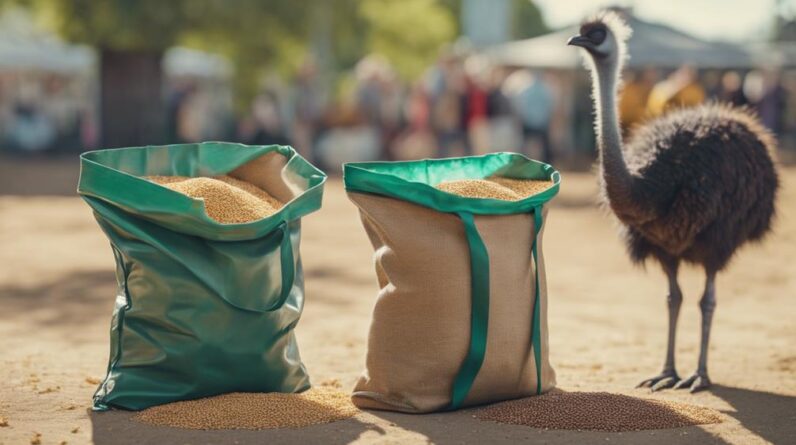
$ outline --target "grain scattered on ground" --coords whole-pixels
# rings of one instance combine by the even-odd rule
[[[177,402],[153,407],[142,411],[132,418],[137,421],[154,425],[203,430],[228,429],[253,429],[296,428],[348,419],[360,411],[351,403],[349,394],[333,388],[318,387],[299,394],[279,393],[233,393],[197,400]]]
[[[653,399],[647,399],[618,394],[602,392],[564,392],[558,391],[543,395],[494,404],[476,411],[475,418],[507,424],[522,425],[538,428],[562,430],[593,430],[614,432],[676,428],[697,425],[720,423],[723,419],[719,412],[708,408],[676,402]]]
[[[323,387],[327,387],[340,389],[343,386],[341,381],[337,378],[329,378],[320,382],[319,386]]]
[[[85,378],[85,382],[90,385],[98,385],[100,382],[101,384],[101,379],[94,377],[90,377],[90,376]]]
[[[60,386],[56,386],[54,387],[48,387],[42,390],[38,390],[37,393],[40,394],[46,394],[54,392],[60,391],[61,387]]]
[[[221,223],[228,224],[245,223],[265,218],[277,212],[284,205],[265,191],[245,181],[224,175],[212,177],[154,176],[144,177],[153,182],[196,199],[203,199],[207,213],[210,218]]]
[[[515,179],[499,177],[492,177],[485,179],[467,179],[447,181],[437,184],[436,187],[440,190],[460,196],[474,198],[488,198],[509,201],[517,201],[542,192],[553,185],[552,181],[546,180],[537,180]]]
[[[9,425],[8,421],[2,416],[0,416],[0,427],[8,427]]]

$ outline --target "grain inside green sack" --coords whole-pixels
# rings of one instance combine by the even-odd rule
[[[297,428],[343,420],[356,415],[359,411],[351,402],[349,393],[332,388],[321,387],[311,389],[302,393],[233,393],[195,400],[176,402],[152,407],[142,411],[132,418],[136,421],[153,425],[190,429],[210,430],[223,429],[260,429]]]
[[[472,198],[488,198],[509,201],[517,201],[542,192],[553,186],[552,181],[543,180],[514,179],[494,176],[484,179],[467,179],[447,181],[437,184],[436,187],[440,190],[460,196]]]
[[[277,212],[284,205],[265,191],[248,182],[223,175],[212,177],[155,176],[147,176],[148,180],[196,199],[203,199],[208,217],[218,222],[228,224],[245,223],[265,218]]]
[[[481,420],[546,429],[573,430],[591,430],[615,432],[664,429],[707,424],[721,423],[724,419],[719,412],[709,408],[665,400],[649,399],[602,392],[567,392],[555,391],[544,395],[494,404],[475,411],[475,417]]]

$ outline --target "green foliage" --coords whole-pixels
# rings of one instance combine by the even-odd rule
[[[540,10],[531,0],[512,0],[512,24],[511,35],[513,39],[524,39],[538,36],[549,32],[550,30],[545,23]]]
[[[413,78],[422,73],[423,69],[434,60],[442,46],[455,38],[455,17],[446,9],[434,0],[360,0],[361,14],[368,25],[368,48],[371,52],[382,55],[392,62],[399,74],[405,78]]]
[[[276,71],[284,76],[292,75],[309,53],[314,53],[321,68],[332,75],[351,68],[366,54],[375,53],[387,58],[405,80],[415,78],[436,58],[440,48],[458,35],[458,21],[462,0],[70,0],[0,0],[0,4],[11,3],[30,6],[47,23],[69,40],[115,50],[161,50],[179,44],[220,53],[228,57],[235,65],[235,90],[242,103],[255,95],[264,73]],[[527,0],[511,0],[515,2],[514,33],[518,38],[536,35],[546,30],[537,8]]]

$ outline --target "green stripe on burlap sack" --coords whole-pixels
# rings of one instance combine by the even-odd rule
[[[487,339],[489,308],[489,258],[488,253],[475,225],[472,214],[467,212],[459,212],[459,216],[464,223],[467,240],[469,246],[471,270],[471,299],[472,303],[471,318],[470,343],[467,356],[461,368],[454,381],[450,409],[458,409],[467,396],[484,360]]]
[[[536,366],[537,382],[536,392],[539,396],[542,392],[541,356],[542,358],[541,343],[540,290],[540,267],[537,247],[539,234],[543,225],[542,206],[538,206],[533,210],[534,220],[534,229],[532,249],[532,255],[534,263],[534,297],[532,323],[532,344]]]
[[[389,163],[369,163],[347,164],[345,168],[345,185],[351,197],[363,213],[363,221],[373,241],[375,237],[390,238],[380,235],[379,216],[368,208],[374,205],[357,194],[364,194],[395,198],[445,213],[457,215],[462,224],[469,254],[469,270],[463,272],[470,273],[470,334],[466,354],[453,380],[448,405],[432,408],[412,403],[412,391],[405,388],[392,388],[389,382],[379,380],[377,373],[366,374],[357,386],[353,399],[364,407],[415,412],[422,412],[438,409],[456,409],[472,403],[466,401],[485,359],[490,325],[490,254],[475,224],[474,215],[508,215],[524,213],[532,215],[533,230],[530,248],[533,268],[531,295],[532,308],[529,346],[533,351],[533,365],[535,369],[535,388],[519,391],[515,396],[540,394],[554,384],[546,353],[542,348],[542,306],[537,241],[543,222],[543,204],[551,199],[558,191],[560,176],[551,166],[530,160],[520,155],[507,153],[499,153],[476,157]],[[433,186],[440,182],[457,179],[476,179],[499,176],[523,179],[550,179],[554,185],[542,193],[517,201],[505,201],[462,197],[442,192]],[[550,369],[550,382],[543,382],[543,367]],[[379,330],[375,319],[370,331]],[[398,205],[389,201],[383,201],[386,206]],[[387,248],[390,239],[381,241]],[[390,276],[389,270],[381,275]]]

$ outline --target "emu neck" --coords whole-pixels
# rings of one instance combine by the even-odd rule
[[[622,141],[617,108],[618,73],[619,69],[618,63],[609,63],[600,65],[596,64],[593,71],[594,98],[595,102],[597,139],[599,148],[600,163],[605,192],[612,207],[618,216],[633,216],[637,214],[632,197],[632,178],[629,172],[622,153]]]

